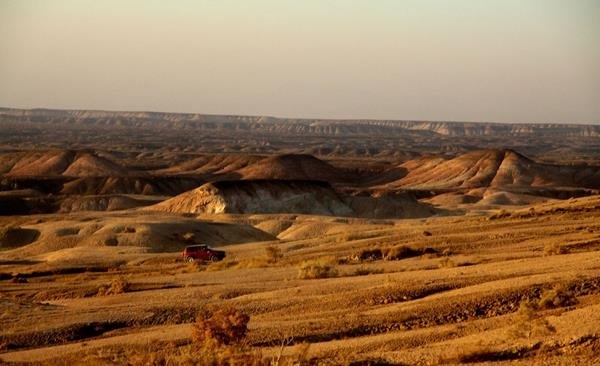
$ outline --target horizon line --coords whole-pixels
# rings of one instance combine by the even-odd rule
[[[595,122],[547,122],[537,121],[521,122],[523,121],[508,122],[477,120],[449,120],[427,119],[388,119],[366,118],[353,118],[349,117],[339,118],[305,117],[278,116],[267,114],[237,114],[211,113],[171,111],[126,109],[99,109],[93,108],[89,109],[79,108],[32,107],[28,108],[0,106],[0,110],[40,111],[46,110],[51,111],[84,112],[133,113],[192,115],[212,116],[235,117],[268,118],[283,120],[329,121],[338,122],[403,122],[434,123],[471,124],[524,125],[559,125],[582,126],[595,126],[600,125],[600,120]]]

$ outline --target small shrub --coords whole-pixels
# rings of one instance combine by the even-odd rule
[[[273,264],[277,263],[277,262],[283,258],[283,254],[281,250],[282,249],[277,246],[273,245],[269,245],[265,247],[265,253],[267,260],[268,263]]]
[[[400,246],[395,246],[389,249],[386,254],[385,258],[388,260],[399,260],[414,257],[423,254],[419,251],[403,245],[398,245]]]
[[[439,267],[442,268],[447,268],[456,267],[457,265],[457,263],[455,261],[448,257],[445,257],[439,260]]]
[[[383,254],[381,249],[377,248],[373,248],[375,249],[364,249],[359,252],[352,257],[357,261],[367,261],[378,260],[383,258]]]
[[[544,248],[544,255],[548,256],[565,254],[569,251],[564,247],[563,247],[557,243],[553,243],[551,244],[547,244]]]
[[[539,308],[544,309],[549,309],[568,306],[574,305],[578,303],[576,298],[573,293],[564,288],[563,286],[558,285],[551,289],[545,290],[542,294],[539,303]]]
[[[108,286],[101,286],[98,290],[97,296],[113,295],[121,294],[129,291],[131,286],[130,282],[123,276],[115,277]]]
[[[197,316],[196,321],[193,325],[192,330],[192,339],[194,343],[200,346],[221,346],[226,345],[239,344],[245,336],[248,330],[247,325],[250,319],[248,315],[232,308],[218,310],[213,313],[202,313]]]
[[[538,314],[539,307],[538,303],[531,301],[524,301],[520,303],[517,313],[517,320],[514,326],[510,330],[510,335],[514,338],[529,338],[535,335],[547,335],[555,332],[555,328],[544,318]]]
[[[326,263],[322,261],[306,261],[301,263],[299,267],[298,277],[301,279],[315,279],[335,277],[338,275],[337,269],[332,265]]]
[[[109,292],[112,294],[119,294],[127,292],[130,289],[131,285],[129,282],[125,277],[119,276],[111,281],[111,286],[110,284]]]

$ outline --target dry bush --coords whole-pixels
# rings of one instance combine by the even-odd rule
[[[516,323],[509,330],[509,336],[512,338],[529,338],[536,335],[547,335],[555,332],[555,328],[544,318],[539,315],[538,312],[540,308],[538,303],[531,301],[524,301],[521,302],[518,310]]]
[[[418,256],[422,254],[422,252],[406,246],[402,245],[398,245],[391,248],[387,251],[385,256],[386,260],[399,260],[412,257]]]
[[[448,257],[445,257],[439,260],[439,267],[442,268],[449,268],[456,267],[457,265],[457,263],[455,261]]]
[[[548,256],[565,254],[568,252],[567,248],[563,247],[557,243],[552,243],[544,246],[544,255]]]
[[[578,301],[572,292],[568,291],[564,286],[560,285],[556,285],[554,288],[546,290],[542,293],[538,306],[541,309],[549,309],[568,306],[574,305],[578,303]]]
[[[124,293],[129,291],[131,287],[131,283],[123,276],[119,276],[114,278],[108,286],[101,286],[98,290],[97,296],[113,295],[120,294]]]
[[[226,308],[210,313],[200,313],[197,317],[192,329],[192,339],[194,343],[200,346],[218,346],[238,344],[243,340],[248,330],[247,325],[250,319],[248,315],[232,308]]]
[[[378,248],[372,248],[368,249],[363,249],[351,257],[355,261],[369,261],[378,260],[382,259],[384,255],[383,254],[382,250]]]
[[[337,269],[332,265],[323,260],[316,261],[306,261],[301,263],[299,267],[298,278],[303,279],[315,279],[335,277],[338,275]]]
[[[283,254],[281,250],[282,249],[277,246],[273,245],[269,245],[265,247],[265,255],[267,259],[267,263],[274,264],[278,262],[283,258]]]

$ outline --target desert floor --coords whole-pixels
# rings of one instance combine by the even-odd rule
[[[43,246],[26,246],[0,251],[0,362],[33,362],[61,364],[145,363],[206,363],[207,357],[191,336],[197,314],[230,307],[249,316],[248,331],[240,344],[213,348],[212,362],[291,364],[445,364],[490,362],[517,364],[600,364],[600,196],[594,196],[464,215],[397,220],[380,220],[298,215],[182,215],[136,211],[100,212],[2,217],[2,225],[22,228],[13,235],[22,236],[33,230],[43,237]],[[148,247],[138,245],[146,229],[166,239],[171,232],[209,230],[213,236],[228,235],[227,259],[212,263],[185,263],[178,252],[163,252],[159,241]],[[128,239],[132,245],[71,245],[67,248],[51,248],[70,237],[79,240],[90,232],[108,232]],[[257,228],[273,237],[252,239]]]

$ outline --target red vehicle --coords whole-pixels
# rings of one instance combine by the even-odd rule
[[[183,259],[188,262],[193,262],[197,260],[202,261],[216,261],[223,260],[227,254],[223,251],[214,249],[207,245],[193,245],[185,248],[183,252]]]

